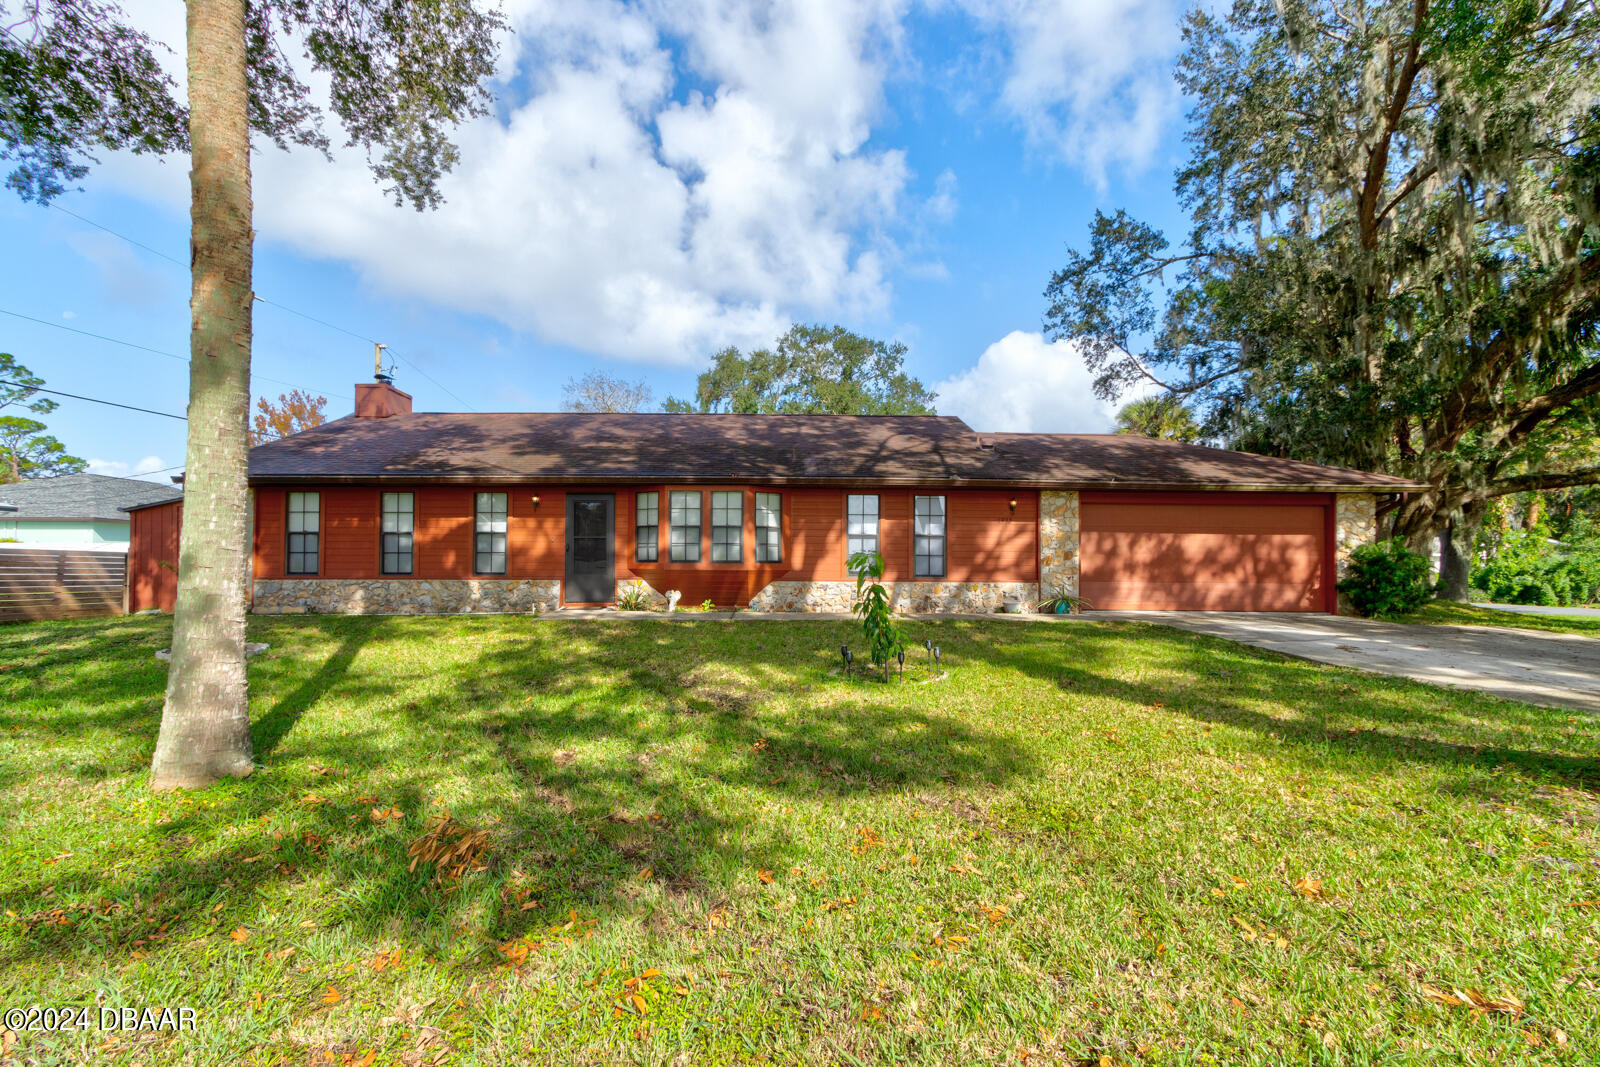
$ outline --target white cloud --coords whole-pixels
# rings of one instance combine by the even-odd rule
[[[139,477],[159,471],[165,471],[170,465],[157,456],[151,455],[131,464],[125,461],[92,458],[87,461],[87,473],[119,477]],[[164,473],[161,478],[148,480],[166,481]]]
[[[256,232],[308,256],[345,263],[385,292],[490,317],[549,342],[602,356],[679,366],[695,364],[721,345],[769,343],[793,318],[856,321],[889,315],[895,276],[942,277],[944,266],[924,253],[928,228],[948,225],[956,209],[957,177],[946,169],[926,200],[909,195],[913,175],[904,152],[872,140],[888,81],[917,71],[904,54],[905,22],[917,0],[506,0],[511,26],[499,65],[498,114],[458,131],[462,164],[444,183],[445,207],[423,214],[390,206],[357,154],[344,150],[332,164],[313,153],[263,149],[253,155]],[[926,4],[965,3],[983,37],[1002,44],[1003,60],[978,91],[998,101],[1034,141],[1050,145],[1093,176],[1146,162],[1172,109],[1165,67],[1177,27],[1171,0],[922,0]],[[185,161],[124,157],[108,162],[100,177],[183,210],[188,200]],[[166,0],[127,0],[132,19],[175,48],[168,67],[182,85],[182,5]]]
[[[1008,65],[1000,95],[1001,104],[1019,122],[1033,143],[1052,149],[1102,186],[1113,167],[1136,172],[1150,165],[1165,131],[1178,113],[1179,93],[1172,79],[1171,62],[1181,42],[1181,5],[1174,0],[959,0],[968,12],[990,31],[1005,38]]]
[[[939,413],[961,417],[976,430],[987,432],[1108,432],[1115,427],[1115,414],[1123,402],[1108,403],[1094,396],[1091,376],[1072,341],[1047,342],[1039,332],[1014,331],[989,346],[972,367],[934,386]]]
[[[342,152],[334,165],[311,153],[263,151],[253,157],[257,230],[310,256],[344,261],[384,288],[457,309],[480,312],[549,341],[598,354],[666,364],[695,363],[720,345],[770,342],[794,316],[852,318],[885,312],[891,295],[884,262],[894,260],[890,239],[910,175],[902,151],[867,146],[881,100],[885,61],[898,35],[899,6],[838,0],[782,3],[759,9],[719,0],[633,5],[608,0],[526,1],[507,5],[514,29],[502,58],[501,115],[459,130],[462,164],[444,183],[445,207],[424,215],[390,206],[356,155]],[[116,172],[179,205],[184,196],[182,167],[122,159]]]

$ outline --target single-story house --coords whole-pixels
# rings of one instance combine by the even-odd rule
[[[637,581],[655,598],[677,589],[684,601],[771,611],[847,610],[854,592],[846,557],[863,548],[881,552],[896,607],[913,612],[991,611],[1008,598],[1033,603],[1060,591],[1083,596],[1093,608],[1337,611],[1336,576],[1352,548],[1375,537],[1379,508],[1416,484],[1382,475],[1129,435],[979,433],[954,417],[521,413],[413,413],[410,396],[382,380],[357,386],[355,414],[252,449],[248,465],[253,505],[253,610],[259,613],[412,613],[543,610],[609,604]],[[129,607],[170,606],[177,555],[177,503],[134,510]]]
[[[0,485],[0,539],[35,545],[126,549],[130,538],[130,519],[124,508],[166,503],[179,499],[182,493],[176,487],[142,480],[85,473],[35,479]]]

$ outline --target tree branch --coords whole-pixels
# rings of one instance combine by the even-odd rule
[[[1484,496],[1495,497],[1523,492],[1593,485],[1600,485],[1600,465],[1569,471],[1516,475],[1501,479],[1489,485]]]

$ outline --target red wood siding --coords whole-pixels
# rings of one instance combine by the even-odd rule
[[[1081,498],[1081,592],[1095,609],[1261,611],[1332,611],[1330,525],[1332,498],[1322,494],[1209,493],[1084,493]]]
[[[946,499],[947,536],[945,581],[1036,581],[1038,576],[1038,535],[1039,497],[1037,492],[982,489],[880,489],[864,486],[837,490],[796,490],[788,510],[794,554],[790,580],[847,580],[845,518],[846,496],[859,493],[879,495],[879,545],[885,561],[885,580],[914,581],[912,521],[913,496],[942,494]],[[1011,499],[1018,500],[1015,513],[1009,507]]]
[[[182,501],[173,502],[130,512],[130,540],[127,568],[127,611],[132,612],[155,608],[170,612],[175,608]]]
[[[642,578],[658,590],[678,589],[690,605],[709,599],[720,605],[742,604],[774,579],[845,581],[845,490],[743,488],[742,563],[710,563],[711,494],[730,487],[703,485],[549,488],[529,485],[494,489],[508,494],[508,578],[563,579],[567,493],[612,493],[615,498],[615,568],[618,581]],[[880,541],[889,580],[909,580],[912,575],[912,497],[922,491],[947,498],[947,581],[1037,581],[1038,493],[995,490],[886,490],[861,487],[880,496]],[[414,578],[472,578],[474,488],[421,486],[400,490],[414,492]],[[379,578],[380,489],[324,486],[321,491],[322,533],[319,577],[353,579]],[[285,578],[285,491],[270,486],[256,491],[254,564],[257,578]],[[695,489],[701,493],[701,561],[674,564],[666,558],[671,490]],[[776,491],[783,497],[782,562],[757,565],[754,561],[754,493]],[[634,526],[636,492],[660,492],[659,561],[635,563]],[[1008,506],[1013,496],[1019,502],[1015,513]]]

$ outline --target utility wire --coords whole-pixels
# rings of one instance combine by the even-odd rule
[[[340,326],[273,300],[253,294],[254,300],[272,306],[334,331],[374,345],[379,344],[375,339]],[[104,225],[84,217],[52,202],[51,206],[80,221],[186,269],[189,265]],[[390,346],[385,345],[387,351],[469,411],[476,410],[413,362],[404,358]]]
[[[98,223],[61,206],[53,200],[49,206],[92,227],[99,229],[158,257],[187,269],[189,265],[174,257]]]
[[[312,322],[338,332],[375,345],[380,344],[375,339],[326,321],[280,303],[258,295],[255,299]],[[385,350],[449,396],[465,409],[471,411],[476,410],[416,364],[402,356],[389,345],[385,345]]]
[[[38,392],[120,408],[133,411],[162,416],[181,421],[187,421],[185,416],[89,397],[4,380],[0,380],[0,384],[28,390],[32,392]]]
[[[1,314],[49,327],[138,350],[151,354],[187,363],[188,357],[123,340],[0,308]],[[295,383],[257,374],[252,370],[252,379],[298,389],[303,388]],[[351,396],[333,393],[329,395],[346,400],[353,400]]]

